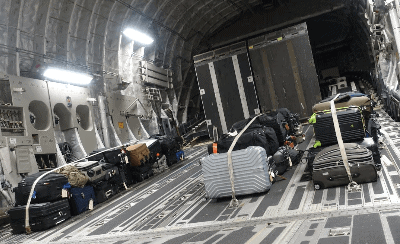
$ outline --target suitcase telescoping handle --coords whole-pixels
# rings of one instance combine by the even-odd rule
[[[235,195],[234,182],[234,177],[232,161],[232,152],[234,147],[238,140],[241,136],[248,128],[261,114],[260,114],[256,116],[242,129],[242,130],[235,138],[230,147],[227,153],[228,161],[228,166],[231,184],[232,194],[232,199],[229,206],[232,207],[238,207],[239,205]]]
[[[346,172],[349,179],[348,191],[350,192],[361,191],[361,189],[359,185],[354,181],[351,173],[349,163],[348,165],[348,160],[340,130],[339,124],[336,111],[335,101],[338,97],[341,94],[337,94],[334,99],[332,99],[330,103],[331,107],[332,119],[333,119],[334,127],[338,143],[342,158],[344,166],[345,166]]]
[[[346,175],[338,175],[329,177],[328,180],[332,181],[342,179],[348,178],[348,177],[347,173]],[[352,173],[352,178],[356,178],[360,176],[360,174],[358,173],[354,173],[353,175]]]

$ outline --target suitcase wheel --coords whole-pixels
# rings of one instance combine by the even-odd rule
[[[323,183],[319,182],[314,182],[314,189],[317,190],[324,189],[324,187]]]

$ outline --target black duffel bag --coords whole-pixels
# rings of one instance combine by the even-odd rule
[[[279,146],[277,138],[275,132],[272,128],[267,127],[263,127],[259,125],[254,125],[251,129],[247,129],[241,136],[233,149],[233,151],[244,149],[250,146],[258,146],[263,147],[266,151],[267,155],[273,155],[277,150]],[[229,149],[233,142],[236,136],[223,135],[216,144],[218,145],[213,144],[209,145],[208,150],[209,154],[211,154],[216,150],[212,147],[217,147],[217,153],[226,153]]]
[[[284,143],[286,139],[287,135],[287,130],[285,127],[287,124],[284,115],[283,115],[279,112],[273,112],[275,111],[264,114],[263,114],[256,118],[247,130],[250,130],[255,129],[260,127],[271,127],[275,132],[280,146],[282,146]],[[235,131],[239,133],[253,118],[253,117],[247,119],[239,121],[233,124],[231,128],[231,132]]]

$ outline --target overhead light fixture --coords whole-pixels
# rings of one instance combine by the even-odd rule
[[[49,68],[47,69],[46,69],[43,75],[51,80],[66,83],[80,85],[86,85],[90,83],[93,78],[92,76],[84,73],[80,73],[67,70],[60,69],[54,68]]]
[[[150,44],[154,41],[152,38],[145,34],[133,29],[129,28],[128,28],[124,30],[123,34],[132,39],[135,41],[139,42],[143,44]]]

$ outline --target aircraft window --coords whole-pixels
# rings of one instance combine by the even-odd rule
[[[92,123],[93,125],[92,121],[89,107],[86,105],[78,105],[76,109],[76,115],[78,122],[79,125],[85,130],[92,130],[93,126]]]
[[[30,117],[29,118],[31,123],[35,129],[40,130],[47,130],[50,126],[50,115],[48,106],[43,102],[41,101],[35,100],[31,102],[30,103],[28,109],[30,113]]]

